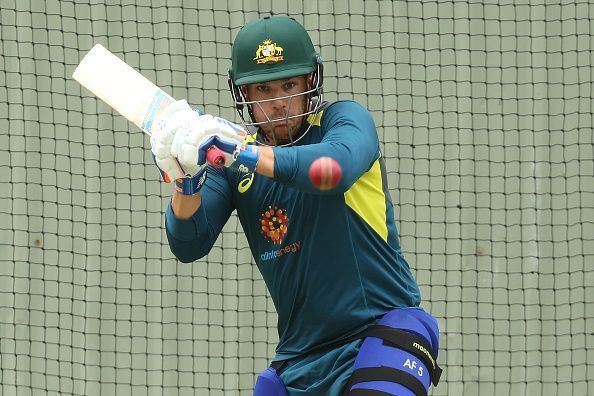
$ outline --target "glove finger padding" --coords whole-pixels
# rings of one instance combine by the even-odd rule
[[[239,126],[219,117],[201,114],[192,110],[185,100],[172,103],[160,113],[151,128],[151,150],[155,156],[155,160],[161,171],[169,175],[171,179],[194,176],[205,168],[207,163],[207,152],[212,146],[216,146],[225,156],[225,166],[244,172],[254,171],[257,160],[257,151],[253,150],[245,150],[245,141],[248,134]]]
[[[165,146],[170,145],[176,133],[177,128],[183,123],[183,118],[175,113],[186,114],[193,111],[185,100],[181,100],[172,103],[166,107],[163,111],[160,112],[152,124],[150,132],[151,134],[151,144],[157,143],[157,142]]]
[[[224,153],[225,157],[225,166],[230,167],[235,161],[238,153],[244,145],[247,135],[241,127],[222,118],[205,115],[200,118],[204,121],[204,126],[206,135],[199,145],[199,153],[198,164],[206,160],[206,153],[210,147],[214,146]]]
[[[177,130],[171,144],[171,155],[177,158],[182,166],[191,174],[191,170],[199,166],[206,164],[206,151],[212,146],[220,131],[217,127],[217,123],[211,115],[199,115],[195,112],[175,116],[179,117]],[[234,142],[230,151],[232,153],[238,143]]]
[[[175,158],[168,156],[170,157],[159,158],[155,156],[155,161],[157,165],[160,169],[162,173],[166,173],[169,178],[169,181],[163,176],[165,181],[169,182],[173,180],[178,178],[182,178],[186,176],[185,172],[181,169]]]
[[[178,151],[177,156],[179,163],[184,164],[184,170],[186,176],[192,176],[194,175],[203,168],[207,166],[206,162],[201,165],[198,164],[198,151],[196,147],[192,145],[187,144],[183,144]]]
[[[185,100],[181,100],[173,103],[166,107],[157,117],[151,128],[151,149],[158,167],[160,168],[161,172],[167,174],[170,179],[176,179],[182,177],[195,175],[201,168],[197,163],[197,150],[194,146],[194,156],[191,155],[192,147],[185,147],[185,138],[192,133],[198,115],[193,111]],[[183,152],[182,156],[177,152]],[[167,179],[164,174],[165,181]]]
[[[151,141],[151,151],[156,158],[163,158],[167,157],[171,155],[171,149],[170,145],[165,145],[158,141],[155,141],[153,144]]]
[[[242,145],[247,138],[247,134],[243,128],[229,121],[218,117],[214,117],[219,127],[218,133],[218,137],[229,142]]]

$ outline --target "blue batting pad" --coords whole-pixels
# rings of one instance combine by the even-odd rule
[[[255,386],[253,396],[288,396],[286,388],[282,381],[278,375],[275,369],[269,367],[260,373],[257,379]]]
[[[437,365],[434,360],[437,356],[439,331],[436,319],[432,316],[419,308],[398,308],[389,312],[376,324],[391,328],[404,333],[400,333],[412,352],[402,349],[379,338],[371,336],[365,338],[354,364],[354,377],[365,378],[371,378],[371,380],[357,381],[350,389],[372,389],[400,396],[414,396],[418,394],[427,394],[432,381],[430,373],[425,362],[430,362],[433,370]],[[417,343],[414,338],[406,340],[408,335],[420,337]],[[419,358],[419,353],[424,359]],[[364,372],[366,376],[361,376]]]

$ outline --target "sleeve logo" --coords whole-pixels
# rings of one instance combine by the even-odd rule
[[[248,173],[242,178],[238,185],[238,191],[242,194],[246,192],[251,186],[254,178],[254,173]]]

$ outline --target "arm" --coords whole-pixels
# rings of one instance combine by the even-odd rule
[[[258,163],[256,168],[256,172],[262,175],[270,178],[274,178],[274,151],[272,147],[266,146],[261,146],[258,150]]]
[[[184,195],[176,191],[168,208],[165,217],[165,226],[169,244],[172,252],[181,262],[191,262],[203,257],[208,254],[233,210],[230,190],[224,170],[208,167],[208,176],[200,192],[194,195]]]
[[[175,256],[182,262],[191,262],[208,254],[221,230],[231,214],[232,210],[230,194],[224,186],[225,181],[221,179],[224,175],[222,170],[215,171],[209,168],[208,176],[201,192],[193,195],[185,195],[175,190],[166,214],[166,230],[170,247]],[[274,166],[274,154],[271,147],[260,147],[257,172],[268,177],[272,177]],[[206,210],[203,206],[203,191],[206,195],[206,206],[213,206],[215,208]],[[218,202],[213,205],[207,202]],[[220,213],[212,213],[213,210]]]
[[[202,197],[200,193],[193,195],[186,195],[182,194],[175,190],[171,202],[171,207],[175,217],[181,220],[187,220],[201,207]]]
[[[263,174],[270,171],[269,167],[272,166],[272,173],[275,180],[291,186],[305,192],[317,194],[343,194],[368,170],[379,156],[379,144],[375,125],[370,113],[360,105],[352,101],[344,101],[332,104],[324,112],[322,119],[322,127],[326,132],[320,143],[308,145],[288,147],[275,147],[271,149],[272,155],[261,167],[258,163],[258,172]],[[309,179],[309,168],[312,162],[323,156],[328,156],[334,158],[342,168],[343,176],[341,181],[334,189],[327,191],[321,191],[315,188]]]
[[[166,214],[165,225],[171,250],[180,261],[185,262],[193,261],[208,254],[233,209],[230,189],[227,180],[226,170],[207,165],[207,159],[211,164],[218,163],[215,159],[209,157],[212,148],[216,147],[215,157],[221,156],[224,165],[231,169],[244,172],[254,171],[258,159],[256,148],[245,144],[246,134],[241,128],[223,119],[192,110],[186,101],[178,101],[169,105],[155,120],[151,132],[151,151],[163,179],[169,182],[174,180],[176,189]]]

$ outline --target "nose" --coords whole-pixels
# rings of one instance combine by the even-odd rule
[[[289,99],[287,98],[278,98],[272,101],[272,106],[275,111],[283,111],[287,109]]]

